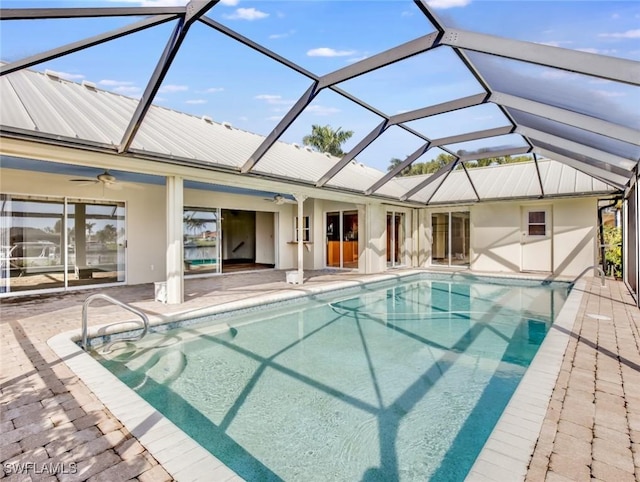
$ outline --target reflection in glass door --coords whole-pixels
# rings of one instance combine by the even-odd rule
[[[120,282],[124,281],[125,269],[125,246],[124,203],[118,203],[89,203],[78,200],[69,200],[67,207],[67,231],[68,263],[75,267],[75,278],[69,278],[69,285],[78,285]]]
[[[387,214],[387,266],[391,267],[404,264],[405,226],[405,213],[395,213],[391,212]]]
[[[358,232],[358,215],[357,211],[346,211],[344,212],[330,212],[326,214],[326,266],[331,267],[358,268],[359,249]]]
[[[221,272],[220,253],[220,235],[219,224],[220,214],[218,209],[190,208],[185,208],[183,219],[184,251],[184,275],[194,274],[217,273]]]
[[[470,226],[470,216],[468,212],[451,212],[451,258],[450,263],[453,265],[469,265]]]
[[[122,282],[125,281],[125,205],[121,202],[106,202],[29,197],[2,195],[0,199],[2,206],[2,214],[0,222],[0,235],[2,242],[2,250],[0,259],[1,273],[0,293],[2,293]]]
[[[470,216],[468,212],[447,212],[432,214],[432,264],[437,265],[452,266],[469,265],[470,227]]]
[[[449,212],[445,213],[436,213],[432,214],[432,264],[437,265],[449,265]]]

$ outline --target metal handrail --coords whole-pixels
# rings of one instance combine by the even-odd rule
[[[147,334],[149,325],[149,320],[146,314],[139,310],[127,304],[107,295],[101,293],[97,293],[89,296],[83,304],[82,313],[82,339],[81,346],[86,352],[88,341],[88,328],[87,324],[88,316],[88,308],[91,302],[97,299],[102,299],[121,307],[130,312],[140,317],[143,325],[142,333],[137,336],[123,338],[117,341],[138,341],[144,337]]]
[[[604,287],[605,285],[605,274],[603,270],[600,266],[596,265],[592,265],[584,269],[570,284],[570,286],[572,286],[584,275],[591,269],[592,269],[597,272],[600,277],[601,281],[601,286]]]

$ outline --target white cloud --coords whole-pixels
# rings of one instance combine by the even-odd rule
[[[74,81],[85,79],[85,75],[81,74],[74,74],[65,72],[55,71],[50,70],[50,72],[54,73],[54,74],[63,79]]]
[[[236,9],[235,13],[231,14],[224,15],[225,18],[233,20],[246,20],[251,21],[265,18],[269,16],[269,14],[258,10],[252,7],[253,8],[240,8]]]
[[[234,6],[238,4],[239,2],[239,0],[220,0],[220,5],[230,6]]]
[[[112,87],[122,87],[131,86],[135,83],[134,82],[128,81],[121,81],[109,79],[103,79],[98,82],[99,85],[102,85]]]
[[[353,50],[337,50],[330,48],[324,47],[312,49],[307,52],[307,55],[313,57],[330,57],[349,56],[353,55],[357,52]]]
[[[427,4],[432,8],[437,9],[446,9],[456,7],[463,7],[469,4],[472,0],[427,0]]]
[[[213,88],[209,88],[204,91],[206,93],[215,93],[224,91],[224,88],[220,87],[211,87]]]
[[[318,105],[312,105],[308,107],[307,106],[306,111],[314,114],[320,116],[326,116],[334,114],[340,112],[340,109],[333,107],[329,107]]]
[[[292,105],[294,102],[291,100],[284,99],[279,95],[265,94],[261,94],[254,97],[258,100],[263,100],[272,105]]]
[[[240,116],[238,119],[241,121],[248,121],[249,119],[248,117],[244,116]]]
[[[414,12],[409,10],[404,10],[406,11],[402,11],[401,14],[402,17],[406,17],[413,16]]]
[[[165,93],[172,93],[186,91],[188,90],[188,86],[184,85],[173,85],[169,84],[171,85],[166,85],[161,87],[158,92]]]
[[[614,19],[618,19],[620,18],[620,14],[616,13],[615,13],[611,15],[611,18]]]
[[[289,37],[295,33],[295,30],[291,30],[285,33],[275,34],[273,34],[269,35],[268,39],[278,39],[285,38]]]
[[[207,102],[207,100],[201,99],[191,99],[193,100],[189,100],[185,101],[186,104],[195,105],[206,104]]]
[[[256,96],[255,95],[255,99],[262,100],[273,101],[271,100],[281,99],[281,96],[279,95],[264,94],[261,94]]]
[[[267,117],[266,120],[271,121],[277,121],[281,120],[283,116],[269,116],[271,117]]]
[[[598,37],[605,38],[618,38],[631,39],[640,38],[640,29],[633,30],[629,30],[625,32],[609,33],[604,33],[598,34]]]

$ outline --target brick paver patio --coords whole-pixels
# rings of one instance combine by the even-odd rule
[[[25,298],[19,301],[4,301],[0,306],[0,444],[1,478],[7,481],[43,480],[80,481],[166,481],[172,478],[49,348],[46,341],[55,334],[79,328],[82,302],[90,292],[80,291],[63,294]],[[600,289],[597,281],[589,282],[532,460],[527,477],[530,481],[567,481],[598,480],[619,482],[640,480],[640,313],[622,283],[608,280],[606,289]],[[185,284],[186,301],[179,309],[188,310],[254,296],[259,293],[305,289],[285,284],[281,270],[189,280]],[[162,315],[177,308],[153,301],[153,284],[101,290],[120,300],[131,303],[149,313]],[[90,324],[95,325],[131,318],[117,307],[98,302],[91,310]],[[366,277],[353,274],[330,274],[312,271],[308,283],[314,284]],[[32,463],[27,475],[12,473],[21,463]]]

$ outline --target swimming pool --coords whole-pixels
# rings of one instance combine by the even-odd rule
[[[334,297],[318,296],[299,304],[213,320],[215,324],[191,324],[184,328],[148,335],[134,350],[132,345],[117,344],[111,354],[100,356],[102,363],[178,426],[246,480],[426,480],[463,480],[520,380],[566,296],[566,284],[541,285],[511,280],[507,284],[486,280],[412,278],[397,284],[372,285]]]

